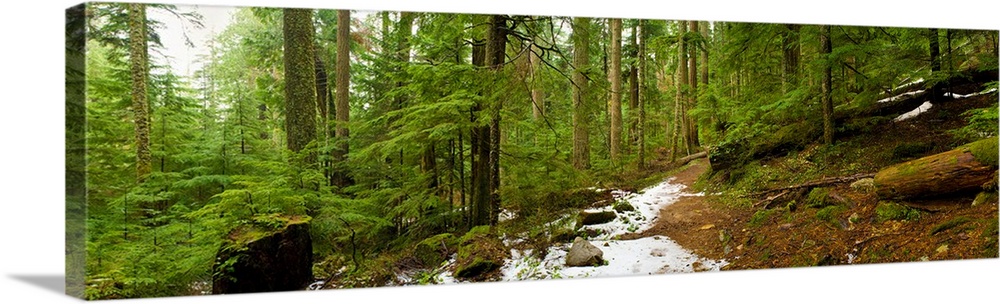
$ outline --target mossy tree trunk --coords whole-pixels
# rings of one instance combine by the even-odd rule
[[[825,61],[823,67],[821,86],[822,101],[823,133],[824,143],[828,145],[832,144],[834,140],[834,113],[832,97],[832,59],[831,55],[832,51],[831,32],[829,25],[820,25],[820,47],[821,55]]]
[[[286,114],[285,127],[287,135],[287,148],[293,152],[299,152],[315,139],[316,133],[315,118],[316,114],[315,75],[314,28],[312,18],[312,11],[307,9],[283,9],[283,26],[285,94],[285,110]],[[309,153],[300,165],[312,166],[316,158],[315,153]]]
[[[688,72],[688,84],[690,88],[688,96],[688,104],[686,108],[688,110],[696,108],[698,103],[698,59],[700,39],[690,40],[688,46],[689,55],[688,62],[689,67]],[[687,131],[686,135],[687,139],[687,155],[694,153],[700,145],[698,126],[694,118],[685,114],[683,120],[687,127]],[[690,35],[700,35],[699,26],[698,21],[689,21]]]
[[[678,52],[678,70],[676,78],[676,95],[674,105],[674,112],[672,134],[669,141],[670,149],[669,158],[674,161],[677,156],[677,150],[679,145],[676,141],[681,140],[686,148],[687,130],[687,124],[682,122],[686,114],[684,101],[687,94],[688,81],[687,48],[684,38],[686,30],[686,23],[682,21],[678,21],[678,39],[677,44]]]
[[[636,123],[638,147],[637,165],[638,169],[644,169],[646,166],[645,156],[646,144],[645,136],[646,120],[645,109],[646,99],[642,95],[647,89],[644,83],[647,77],[646,66],[646,42],[649,36],[646,33],[645,20],[638,20],[637,29],[639,33],[638,54],[638,68],[636,72],[636,83],[634,91],[637,97],[635,98],[638,110],[638,116]]]
[[[621,74],[621,43],[622,19],[611,19],[611,64],[609,77],[611,82],[611,95],[609,107],[610,117],[610,155],[613,165],[619,165],[621,158],[622,113],[621,96],[622,83]]]
[[[998,142],[996,136],[969,144],[949,151],[894,165],[880,170],[875,176],[874,181],[876,192],[880,199],[905,199],[929,197],[951,194],[961,192],[969,192],[973,193],[982,189],[985,184],[994,183],[997,172],[997,156]]]
[[[350,130],[348,126],[350,119],[350,112],[349,102],[350,94],[349,90],[350,78],[350,47],[351,43],[350,30],[351,19],[349,10],[337,10],[337,50],[335,68],[335,124],[335,136],[334,159],[336,169],[333,174],[334,184],[341,187],[348,186],[351,182],[345,165],[349,151],[349,144]]]
[[[148,50],[146,34],[146,8],[144,4],[128,4],[129,48],[130,56],[131,84],[132,90],[131,94],[135,134],[137,183],[142,183],[152,169],[152,159],[149,140],[150,132],[150,119],[147,89],[148,67]]]
[[[796,24],[784,24],[785,30],[782,35],[782,46],[783,52],[782,63],[783,67],[782,72],[782,92],[786,94],[795,88],[798,83],[798,75],[800,51],[799,36],[800,25]]]
[[[572,92],[572,113],[573,137],[572,162],[574,167],[580,170],[590,168],[589,137],[589,117],[586,104],[588,98],[589,86],[588,79],[584,73],[589,69],[590,18],[584,17],[575,17],[572,22],[573,60],[574,70],[572,76],[573,87]]]

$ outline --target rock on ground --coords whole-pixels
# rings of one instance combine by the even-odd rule
[[[597,266],[604,263],[603,255],[603,251],[589,242],[579,237],[574,240],[573,244],[566,257],[566,265],[570,267],[587,266]]]

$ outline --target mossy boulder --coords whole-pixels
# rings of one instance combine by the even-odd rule
[[[488,226],[479,226],[472,229],[462,237],[458,249],[453,274],[455,278],[464,280],[475,281],[483,281],[487,280],[499,270],[503,265],[509,253],[498,236],[493,235],[490,231]]]
[[[622,213],[635,211],[635,207],[631,204],[626,201],[622,200],[618,200],[620,201],[616,201],[613,205],[613,209],[617,212]]]
[[[581,227],[587,225],[593,225],[607,223],[612,221],[617,218],[617,214],[613,211],[582,211],[579,215],[579,219],[576,226]]]
[[[997,204],[998,200],[998,194],[995,192],[980,192],[974,199],[971,206],[976,206],[984,204]]]
[[[875,188],[874,183],[874,178],[862,178],[850,184],[850,187],[855,190],[861,192],[869,193],[874,192]]]
[[[270,216],[267,225],[257,223],[240,226],[230,232],[218,252],[213,267],[213,294],[223,294],[301,290],[307,287],[313,279],[312,266],[312,244],[309,225],[310,220],[309,216]]]
[[[457,250],[459,239],[454,235],[450,233],[443,233],[425,239],[417,244],[414,249],[413,254],[424,266],[431,267],[435,267],[445,261],[453,253]]]

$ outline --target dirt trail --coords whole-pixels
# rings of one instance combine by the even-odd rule
[[[718,208],[712,208],[704,196],[684,195],[676,202],[661,209],[659,216],[653,227],[640,233],[623,235],[621,239],[634,239],[664,234],[686,248],[701,256],[714,259],[724,258],[724,247],[719,239],[720,229],[726,229],[734,224],[731,215]],[[683,192],[687,194],[693,194],[690,188],[701,174],[708,169],[707,159],[699,159],[691,162],[689,166],[675,175],[674,183],[682,184],[688,187]]]

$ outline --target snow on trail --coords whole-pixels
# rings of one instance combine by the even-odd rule
[[[572,244],[568,243],[555,245],[549,248],[546,255],[541,259],[534,256],[531,250],[523,251],[512,249],[511,256],[502,268],[503,281],[531,280],[556,278],[603,277],[705,271],[717,271],[728,263],[724,260],[714,260],[703,258],[684,248],[666,236],[655,236],[632,240],[617,240],[618,237],[627,233],[641,232],[652,227],[662,208],[674,203],[682,196],[698,196],[703,194],[692,194],[683,192],[685,185],[673,183],[671,178],[639,193],[631,193],[617,190],[612,192],[614,199],[626,202],[634,207],[634,211],[618,212],[618,217],[609,223],[585,226],[586,229],[599,229],[604,232],[587,240],[603,251],[607,265],[592,267],[568,267],[564,266],[565,258]],[[447,271],[437,276],[439,283],[458,283]],[[589,209],[587,211],[613,211],[613,206],[601,208]]]

